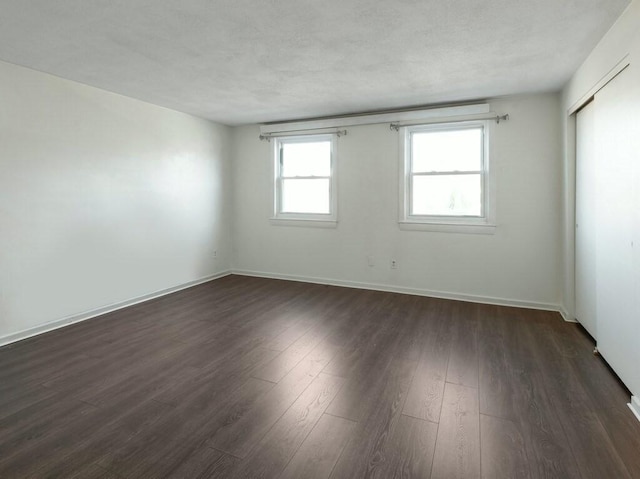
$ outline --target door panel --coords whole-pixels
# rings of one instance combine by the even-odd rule
[[[596,149],[598,167],[597,184],[597,221],[596,258],[597,280],[597,318],[598,348],[601,354],[635,395],[640,394],[640,312],[638,308],[638,278],[640,272],[637,268],[637,241],[638,223],[638,171],[640,167],[640,86],[632,64],[595,95],[595,108]]]
[[[596,183],[597,177],[596,156],[595,107],[592,101],[577,113],[576,136],[576,202],[575,275],[576,315],[577,319],[592,336],[597,339],[596,300],[596,211],[597,206],[596,195]]]

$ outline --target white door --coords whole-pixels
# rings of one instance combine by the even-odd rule
[[[596,298],[596,211],[597,203],[596,198],[597,178],[596,155],[595,110],[594,103],[590,102],[577,113],[576,124],[576,210],[575,263],[575,284],[576,318],[591,335],[597,339]]]
[[[597,181],[597,237],[596,241],[597,297],[597,340],[600,353],[635,395],[640,394],[640,313],[638,309],[637,286],[640,273],[637,269],[638,247],[638,220],[640,179],[640,89],[639,74],[631,65],[596,94],[594,102],[595,108],[596,150],[598,168]]]

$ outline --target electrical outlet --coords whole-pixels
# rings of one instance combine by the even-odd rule
[[[391,261],[390,265],[391,269],[397,269],[397,261],[395,260],[391,260]]]
[[[367,263],[369,267],[373,267],[375,264],[375,262],[373,256],[369,255],[367,255]]]
[[[217,250],[214,250],[213,253],[213,258],[217,258]]]

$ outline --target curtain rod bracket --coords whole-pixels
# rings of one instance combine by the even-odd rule
[[[389,126],[391,131],[392,130],[399,131],[400,127],[399,123],[391,123]]]
[[[500,121],[505,121],[509,120],[509,114],[504,114],[506,115],[499,115],[495,118],[497,125],[498,123],[499,125]]]

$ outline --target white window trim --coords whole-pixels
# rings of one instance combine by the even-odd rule
[[[489,143],[490,122],[485,120],[472,120],[461,122],[414,125],[401,127],[399,131],[400,165],[399,184],[399,229],[444,232],[484,234],[493,234],[496,228],[495,217],[495,180],[492,168],[490,168]],[[482,178],[482,216],[426,216],[410,214],[410,201],[411,157],[410,140],[412,132],[429,131],[445,131],[476,127],[483,127]]]
[[[271,225],[294,226],[331,227],[337,226],[337,134],[313,134],[311,135],[303,135],[281,136],[274,138],[272,149],[272,196],[273,206],[272,211],[273,215],[270,219]],[[330,201],[330,214],[312,213],[284,213],[280,211],[282,189],[281,188],[281,178],[280,145],[284,143],[318,141],[329,140],[331,144],[331,156],[329,189]]]

